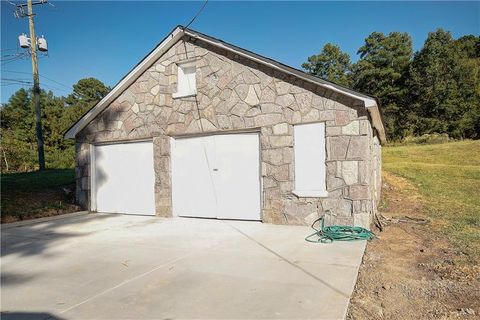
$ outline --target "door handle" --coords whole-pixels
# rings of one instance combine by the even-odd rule
[[[218,171],[218,168],[214,168],[213,171]]]

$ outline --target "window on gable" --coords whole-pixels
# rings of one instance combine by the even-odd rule
[[[309,124],[294,125],[294,141],[295,189],[293,193],[300,197],[324,197],[328,196],[326,188],[326,161],[325,132],[325,123],[313,123]]]
[[[189,96],[196,95],[196,70],[194,60],[189,62],[181,63],[178,64],[177,87],[177,91],[173,95],[174,98],[177,98]]]

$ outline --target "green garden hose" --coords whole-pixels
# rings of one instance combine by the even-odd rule
[[[309,242],[316,243],[330,243],[334,241],[344,241],[367,240],[372,240],[375,236],[372,232],[366,229],[361,227],[349,226],[340,226],[336,225],[330,226],[324,226],[324,215],[318,219],[314,221],[311,227],[316,231],[305,238],[305,240]],[[321,228],[319,229],[315,228],[315,224],[319,222],[321,222]]]

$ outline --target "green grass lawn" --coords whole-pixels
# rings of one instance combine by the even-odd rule
[[[50,170],[22,173],[3,174],[1,178],[1,184],[2,192],[7,192],[15,190],[28,191],[32,191],[67,185],[75,182],[75,175],[73,169],[58,169],[56,170]]]
[[[74,169],[59,169],[55,170],[51,170],[23,173],[2,174],[1,179],[1,214],[2,222],[6,222],[51,215],[63,213],[66,211],[76,210],[76,206],[72,206],[73,200],[73,193],[68,197],[61,188],[67,186],[73,190],[75,179]]]
[[[459,249],[475,259],[480,257],[480,141],[462,141],[442,144],[428,145],[414,145],[383,148],[383,169],[391,173],[404,177],[415,184],[425,203],[424,212],[432,221],[432,226],[436,232],[443,232]]]

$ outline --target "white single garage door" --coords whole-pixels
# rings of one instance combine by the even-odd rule
[[[153,161],[153,145],[150,140],[149,142],[140,142],[103,145],[94,146],[93,157],[92,161],[94,165],[92,173],[92,210],[100,212],[132,214],[151,215],[155,215],[154,186],[155,179]]]
[[[259,134],[236,134],[218,135],[190,138],[172,139],[171,143],[172,179],[172,190],[173,212],[175,216],[184,216],[228,219],[261,220],[260,212],[261,208],[259,140]]]

